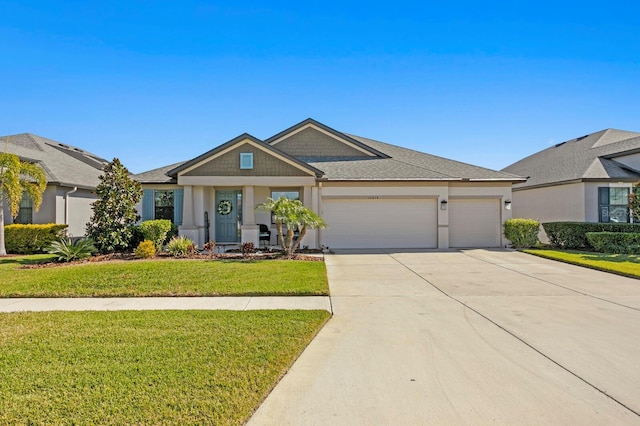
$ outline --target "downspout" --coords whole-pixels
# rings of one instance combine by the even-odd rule
[[[77,191],[78,187],[76,186],[77,187],[73,187],[73,189],[65,193],[65,223],[63,224],[69,225],[69,195]]]

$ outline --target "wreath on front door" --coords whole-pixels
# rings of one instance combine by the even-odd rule
[[[232,205],[231,201],[227,200],[224,200],[220,201],[217,207],[217,210],[219,214],[223,215],[227,215],[231,213],[232,209]]]

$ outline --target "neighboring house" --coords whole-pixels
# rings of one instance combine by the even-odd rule
[[[560,143],[521,160],[507,167],[502,171],[528,177],[528,181],[515,184],[513,190],[513,217],[533,218],[542,222],[557,221],[603,222],[630,222],[628,196],[634,183],[640,180],[640,133],[610,129],[606,129],[598,132]]]
[[[275,228],[269,214],[254,210],[257,204],[282,196],[298,199],[326,220],[328,229],[308,231],[301,245],[314,248],[427,248],[472,247],[502,247],[507,243],[502,234],[502,223],[511,216],[511,183],[525,180],[513,174],[491,170],[336,131],[312,119],[307,119],[263,141],[248,134],[243,134],[193,159],[132,176],[143,184],[144,194],[140,207],[144,219],[169,218],[179,225],[180,234],[190,237],[200,246],[209,238],[221,243],[252,242],[258,247],[260,223],[272,229],[270,245],[276,245]]]
[[[31,201],[26,194],[21,201],[19,213],[15,219],[11,217],[8,206],[5,206],[5,223],[31,223],[40,224],[47,223],[68,224],[67,233],[71,236],[81,236],[85,234],[85,226],[92,214],[91,205],[96,199],[94,192],[107,161],[84,150],[32,134],[26,133],[0,137],[0,150],[18,155],[21,160],[37,164],[43,168],[48,182],[40,208],[36,213],[33,208]]]

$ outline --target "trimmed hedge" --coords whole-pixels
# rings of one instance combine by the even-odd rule
[[[8,253],[17,254],[26,254],[45,253],[48,246],[53,242],[58,240],[65,235],[65,229],[69,226],[64,224],[11,224],[5,226],[5,247]]]
[[[640,254],[640,233],[612,232],[587,232],[586,237],[590,245],[598,252],[620,254]]]
[[[538,242],[539,222],[533,219],[513,218],[504,222],[504,234],[506,238],[510,240],[514,247],[522,248],[533,247]]]
[[[586,237],[586,233],[591,232],[633,233],[640,233],[640,223],[605,223],[583,222],[549,222],[542,225],[552,245],[566,249],[578,249],[585,248],[589,249],[593,248]]]

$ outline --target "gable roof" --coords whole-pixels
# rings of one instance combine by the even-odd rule
[[[38,164],[45,170],[48,183],[53,184],[91,189],[95,188],[99,182],[99,177],[108,161],[82,149],[29,133],[18,134],[0,137],[0,149],[16,155],[22,160]]]
[[[529,177],[527,182],[515,185],[513,189],[554,185],[559,183],[586,180],[640,180],[640,171],[634,169],[615,160],[616,157],[640,151],[640,133],[611,129],[600,131],[560,143],[529,156],[503,169],[503,171]]]
[[[143,183],[175,183],[177,174],[194,166],[246,139],[250,140],[264,149],[269,149],[276,154],[289,159],[315,173],[318,179],[326,181],[488,181],[521,182],[526,180],[518,175],[502,171],[497,171],[444,158],[358,136],[340,132],[309,118],[267,139],[263,142],[246,133],[189,161],[172,166],[168,166],[136,175],[135,179]],[[347,156],[311,156],[293,155],[277,148],[278,142],[290,135],[309,126],[316,127],[338,139],[356,147],[369,155]]]

